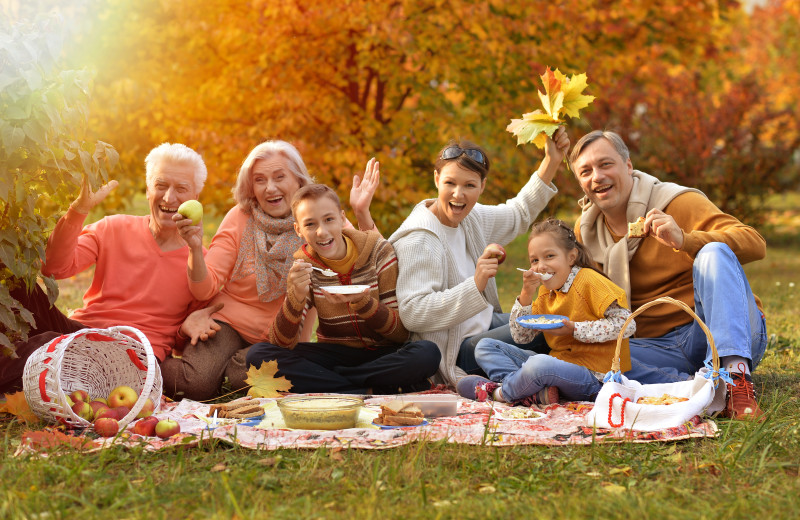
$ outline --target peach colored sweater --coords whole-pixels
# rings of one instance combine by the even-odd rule
[[[72,313],[71,318],[89,327],[104,328],[121,325],[132,326],[142,331],[150,342],[156,356],[161,362],[174,346],[178,329],[195,303],[186,280],[186,265],[189,253],[188,247],[166,252],[162,251],[155,241],[149,229],[149,216],[114,215],[84,227],[85,215],[70,209],[59,221],[49,239],[42,274],[61,279],[71,277],[93,265],[97,266],[92,281],[83,298],[84,306]]]
[[[285,287],[282,287],[283,292],[272,301],[262,302],[258,295],[255,273],[234,281],[230,280],[237,260],[241,239],[250,216],[237,205],[226,214],[210,244],[205,260],[208,274],[204,280],[197,282],[189,282],[191,293],[199,300],[213,299],[212,304],[223,303],[224,307],[212,317],[216,319],[228,323],[248,342],[253,343],[266,340],[274,318],[280,310],[285,296]]]

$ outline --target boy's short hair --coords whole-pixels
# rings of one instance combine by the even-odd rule
[[[297,207],[303,200],[316,200],[327,197],[336,203],[337,206],[340,211],[342,210],[340,199],[334,190],[326,185],[322,184],[308,184],[298,189],[292,197],[291,205],[292,215],[295,216]]]

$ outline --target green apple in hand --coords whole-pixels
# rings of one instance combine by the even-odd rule
[[[179,206],[178,211],[182,216],[191,220],[193,225],[198,225],[202,219],[203,215],[203,206],[198,200],[189,200],[184,202]]]

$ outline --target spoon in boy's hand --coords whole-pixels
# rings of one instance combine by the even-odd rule
[[[328,269],[322,269],[311,265],[312,269],[316,270],[320,272],[325,276],[336,276],[336,272],[332,270]]]
[[[542,278],[542,280],[549,280],[554,275],[551,273],[541,273],[533,271],[530,271],[534,274]],[[519,268],[517,268],[518,271],[527,272],[530,270]]]

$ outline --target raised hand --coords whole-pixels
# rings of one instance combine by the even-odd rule
[[[488,283],[489,279],[493,278],[496,276],[498,269],[498,259],[493,255],[492,251],[487,249],[483,253],[478,259],[476,263],[476,269],[474,277],[475,283],[479,291],[483,291]]]
[[[192,220],[183,216],[176,212],[172,217],[173,221],[175,221],[178,232],[181,237],[191,249],[202,249],[203,241],[203,234],[202,219],[198,225],[193,225]]]
[[[302,301],[308,296],[310,289],[312,268],[311,264],[302,260],[295,260],[291,267],[287,276],[287,289],[293,292],[297,300]]]
[[[666,246],[679,250],[681,249],[684,243],[684,234],[682,229],[677,224],[672,216],[654,208],[649,211],[645,218],[644,229],[646,233],[653,237]]]
[[[75,211],[82,214],[87,214],[109,194],[114,189],[118,186],[117,180],[112,180],[99,188],[96,192],[92,192],[88,182],[88,177],[84,175],[82,179],[80,192],[77,198],[70,206]]]
[[[371,158],[366,165],[364,176],[362,178],[357,175],[353,176],[353,185],[350,192],[350,205],[357,219],[359,229],[366,230],[374,228],[374,223],[370,214],[370,207],[372,199],[380,182],[380,167],[379,163],[375,158]]]
[[[548,156],[557,163],[563,161],[566,156],[570,146],[570,141],[568,137],[564,126],[560,126],[553,134],[552,138],[547,137],[545,150],[546,156]]]
[[[531,268],[523,273],[523,285],[518,299],[520,304],[524,306],[530,305],[535,298],[542,283],[541,277],[534,273],[534,272]]]

